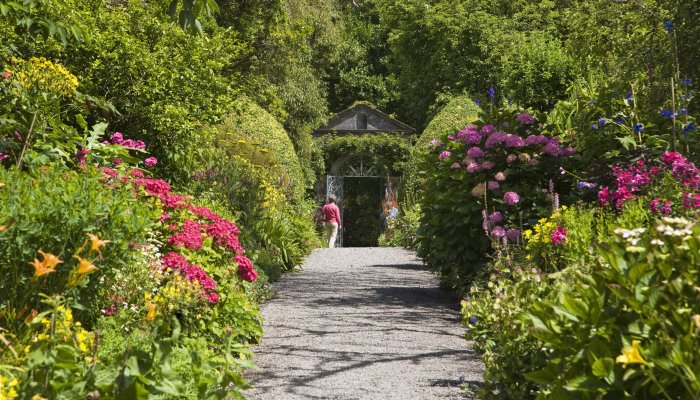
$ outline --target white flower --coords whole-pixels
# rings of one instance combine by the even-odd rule
[[[664,246],[665,244],[666,243],[659,239],[652,239],[651,242],[652,245]]]

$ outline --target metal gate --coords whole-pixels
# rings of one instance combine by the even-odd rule
[[[327,175],[326,188],[326,199],[330,194],[334,194],[336,197],[336,204],[340,211],[341,217],[341,221],[344,221],[343,210],[343,200],[344,178],[343,176],[337,176]],[[335,247],[343,247],[343,230],[339,229],[337,237]]]

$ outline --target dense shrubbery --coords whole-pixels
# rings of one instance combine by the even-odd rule
[[[459,96],[449,99],[446,103],[433,118],[417,140],[411,151],[411,156],[404,173],[402,185],[403,198],[409,201],[406,205],[409,209],[412,205],[410,201],[414,199],[421,187],[425,178],[420,175],[421,170],[419,166],[427,150],[428,145],[432,140],[437,139],[447,132],[457,132],[466,126],[478,120],[480,110],[479,106],[466,96]]]
[[[474,339],[486,362],[485,385],[480,392],[484,398],[522,399],[543,398],[597,398],[601,396],[645,398],[688,398],[697,392],[697,378],[693,375],[698,362],[691,349],[696,344],[697,294],[692,289],[697,283],[695,267],[698,250],[695,223],[699,174],[694,165],[677,153],[667,152],[658,161],[651,159],[613,168],[615,186],[599,188],[596,207],[557,208],[550,217],[541,219],[525,236],[523,244],[502,246],[482,278],[476,281],[462,304],[468,339]],[[593,185],[583,181],[578,187],[591,192]]]
[[[490,238],[496,242],[505,241],[518,242],[523,228],[532,226],[544,209],[549,209],[558,199],[554,193],[553,180],[558,174],[563,161],[574,153],[572,148],[563,146],[555,139],[541,134],[532,116],[514,109],[485,120],[495,122],[468,126],[460,131],[443,135],[440,140],[434,139],[421,165],[425,178],[419,203],[423,214],[418,232],[421,248],[420,254],[441,272],[443,282],[455,287],[466,281],[476,272],[485,259]],[[470,245],[464,247],[465,239]]]

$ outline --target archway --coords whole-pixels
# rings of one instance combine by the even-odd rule
[[[337,203],[340,209],[344,227],[343,231],[339,235],[340,245],[344,247],[363,247],[376,246],[382,227],[382,198],[385,182],[382,177],[376,156],[369,153],[360,153],[343,157],[335,162],[330,170],[331,174],[327,178],[327,195],[335,194],[338,199]]]

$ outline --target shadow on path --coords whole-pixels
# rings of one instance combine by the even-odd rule
[[[285,276],[275,287],[279,294],[277,298],[264,305],[265,335],[254,360],[262,369],[248,375],[255,388],[246,395],[252,399],[437,399],[467,397],[459,386],[481,382],[482,365],[464,338],[464,330],[460,323],[458,301],[452,294],[439,288],[433,274],[409,251],[392,248],[360,248],[356,249],[320,249],[309,256],[302,273]]]

